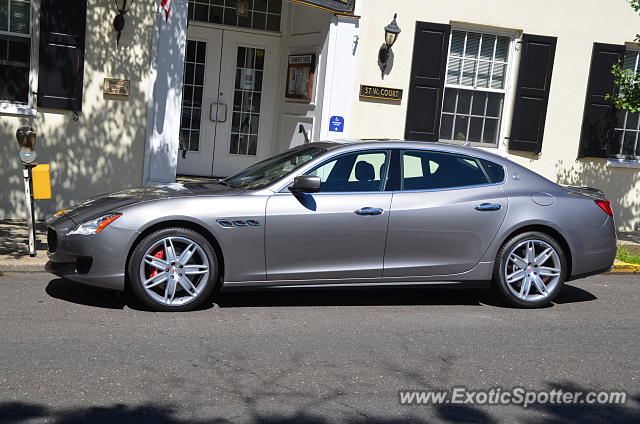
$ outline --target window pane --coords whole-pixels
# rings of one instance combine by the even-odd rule
[[[487,103],[486,116],[495,117],[500,117],[500,113],[502,109],[502,104],[503,94],[495,93],[487,93]]]
[[[479,88],[488,88],[489,86],[490,78],[491,62],[478,62],[478,76],[476,86]]]
[[[487,93],[483,92],[475,92],[473,96],[472,115],[477,115],[484,116],[485,112],[485,108],[487,96]]]
[[[455,120],[454,139],[460,141],[467,141],[467,129],[469,120],[469,116],[463,116],[457,115]]]
[[[467,38],[467,42],[465,52],[465,57],[470,58],[477,58],[480,44],[480,39],[481,35],[478,33],[468,33]]]
[[[447,88],[445,88],[444,97],[443,108],[443,112],[451,112],[451,113],[455,112],[455,105],[456,101],[457,89]]]
[[[461,85],[468,86],[474,86],[475,75],[477,62],[473,60],[465,60],[463,66],[463,72],[461,81]]]
[[[17,37],[13,37],[8,39],[8,52],[7,56],[8,60],[14,62],[18,62],[22,64],[26,67],[28,67],[30,62],[30,45],[31,39],[27,38]]]
[[[404,190],[422,190],[452,188],[484,184],[488,183],[487,179],[474,158],[466,156],[432,151],[405,151],[403,155],[404,176],[403,185]]]
[[[625,55],[623,63],[623,68],[626,69],[631,70],[635,72],[637,68],[636,69],[637,64],[638,52],[628,51]]]
[[[457,31],[453,31],[452,34],[450,53],[451,57],[452,56],[462,57],[464,49],[465,37],[465,32]]]
[[[194,63],[186,63],[183,80],[184,85],[181,114],[181,133],[180,140],[181,144],[180,148],[196,152],[199,148],[199,139],[200,133],[203,81],[201,75],[196,82],[196,68],[201,68],[201,72],[204,73],[204,59],[206,55],[206,42],[202,42],[191,40],[187,40],[186,53],[185,60]]]
[[[259,130],[259,116],[261,101],[262,71],[258,69],[263,67],[266,50],[239,46],[236,55],[236,71],[233,107],[230,146],[229,150],[231,154],[255,155],[257,151],[257,137]]]
[[[485,171],[488,175],[492,183],[499,183],[504,180],[505,172],[503,167],[497,164],[483,159],[479,159],[479,160]]]
[[[447,114],[443,114],[441,120],[440,139],[452,140],[452,135],[454,115]]]
[[[485,121],[484,127],[483,142],[490,143],[497,143],[497,139],[498,119],[491,119],[487,118]]]
[[[504,82],[506,71],[506,65],[494,63],[493,68],[493,73],[492,78],[491,87],[495,89],[504,89]]]
[[[468,140],[472,142],[482,142],[481,137],[483,122],[483,118],[472,117],[470,123]]]
[[[19,33],[26,34],[30,34],[30,3],[21,1],[11,0],[11,5],[10,9],[11,13],[10,22],[10,27],[9,31]]]
[[[510,41],[510,37],[501,36],[497,36],[497,42],[495,56],[495,61],[501,61],[506,62],[508,59],[508,53]]]
[[[611,143],[607,147],[608,153],[613,155],[617,155],[621,154],[622,148],[622,144],[624,137],[624,130],[615,130]]]
[[[8,0],[0,0],[0,31],[8,31]]]
[[[306,174],[319,176],[321,180],[320,192],[355,192],[378,191],[382,189],[381,175],[384,173],[385,167],[388,161],[386,152],[367,152],[365,153],[352,153],[343,155],[324,163]]]
[[[0,100],[28,104],[29,90],[30,56],[30,39],[26,39],[21,37],[0,36]],[[5,62],[8,58],[9,62]]]
[[[469,114],[470,110],[471,103],[472,91],[468,90],[458,90],[458,98],[456,112],[458,113]]]
[[[481,47],[480,54],[480,58],[486,60],[492,60],[493,58],[494,47],[496,39],[496,35],[483,34]]]
[[[625,129],[630,129],[637,130],[639,121],[640,113],[627,113],[627,117]]]
[[[624,135],[623,144],[622,155],[632,155],[634,154],[636,138],[638,133],[637,131],[625,131]]]
[[[450,58],[449,63],[447,79],[447,84],[459,84],[461,74],[462,70],[462,59]]]

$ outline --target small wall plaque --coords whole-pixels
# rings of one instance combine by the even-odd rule
[[[403,90],[401,89],[382,87],[364,85],[360,84],[360,97],[378,99],[388,100],[401,101],[402,97]]]
[[[130,90],[130,80],[117,79],[105,78],[103,90],[104,94],[112,95],[125,96],[129,96]]]
[[[313,93],[314,78],[315,70],[315,54],[295,54],[289,56],[288,60],[287,79],[285,98],[287,100],[295,99],[300,101],[311,102]]]

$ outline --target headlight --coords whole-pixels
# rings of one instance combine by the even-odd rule
[[[89,235],[98,233],[122,215],[121,213],[111,213],[100,217],[83,223],[79,225],[73,230],[66,235]]]

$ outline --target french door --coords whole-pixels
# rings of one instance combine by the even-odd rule
[[[200,27],[191,23],[188,31],[185,61],[181,127],[177,174],[208,176],[226,176],[231,175],[254,163],[264,159],[272,154],[277,76],[277,65],[279,57],[279,37],[219,29]]]

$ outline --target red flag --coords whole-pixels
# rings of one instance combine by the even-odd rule
[[[165,14],[165,19],[167,23],[170,12],[171,6],[171,0],[161,0],[161,5],[164,10]]]

